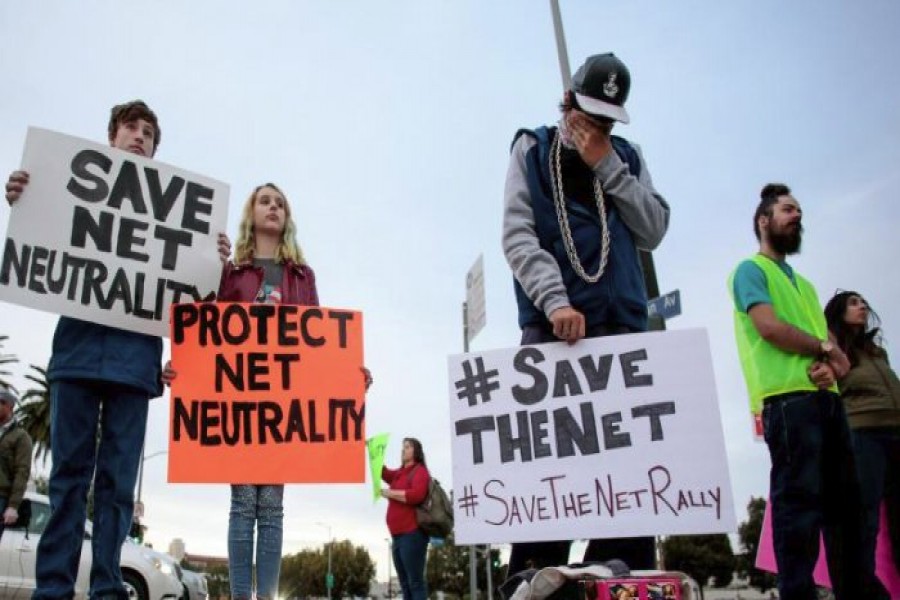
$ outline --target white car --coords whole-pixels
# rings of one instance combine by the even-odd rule
[[[182,582],[184,586],[184,592],[182,600],[208,600],[208,588],[205,574],[183,569],[182,572]]]
[[[7,600],[29,600],[35,587],[35,564],[38,541],[46,526],[50,515],[49,501],[46,496],[26,491],[26,497],[31,501],[32,511],[31,522],[26,534],[26,529],[7,527],[0,538],[0,598]],[[127,541],[122,547],[120,567],[129,597],[135,600],[179,600],[184,590],[179,575],[181,570],[172,557]],[[91,544],[92,524],[88,520],[75,589],[75,599],[84,600],[88,598],[89,577],[92,557]]]

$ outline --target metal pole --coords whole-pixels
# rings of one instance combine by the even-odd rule
[[[469,352],[468,317],[468,307],[467,302],[463,302],[462,305],[463,325],[463,329],[464,343],[463,345],[465,354]]]
[[[469,547],[470,558],[469,561],[470,585],[470,596],[471,600],[477,600],[477,556],[476,558],[477,547],[473,545]],[[469,352],[468,310],[467,302],[462,302],[463,331],[464,343],[463,345],[465,354]]]
[[[333,540],[331,537],[331,529],[329,526],[329,536],[328,559],[328,572],[326,582],[327,592],[327,596],[328,600],[331,600],[332,596],[332,588],[331,584],[332,572],[332,552]]]
[[[142,494],[142,485],[144,468],[144,464],[145,458],[144,459],[145,446],[142,445],[140,461],[139,468],[138,480],[137,501],[139,503],[141,502]]]
[[[169,451],[157,451],[148,456],[145,456],[145,447],[142,447],[141,456],[139,467],[137,497],[137,502],[140,502],[142,498],[142,485],[144,469],[144,463],[149,460],[157,456],[165,455]]]
[[[492,600],[492,547],[489,543],[486,547],[486,583],[487,591],[486,589],[487,600]]]
[[[562,23],[558,0],[550,0],[551,10],[552,14],[561,75],[564,91],[571,89],[571,74],[565,38]]]
[[[558,0],[550,0],[554,31],[564,92],[571,89],[571,73],[561,16]],[[659,290],[654,262],[652,255],[649,251],[639,250],[639,259],[643,274],[647,297],[651,299],[659,296]],[[658,318],[651,318],[648,325],[651,331],[665,329],[664,319]],[[663,558],[660,556],[659,563],[663,563]],[[662,538],[653,538],[658,541]]]
[[[391,599],[392,593],[391,579],[392,561],[392,547],[390,539],[386,538],[385,540],[388,544],[388,551],[387,574],[387,597]]]
[[[331,525],[321,522],[316,522],[317,525],[327,529],[328,533],[327,552],[327,561],[328,561],[326,577],[326,587],[328,600],[331,600],[332,591],[332,587],[330,584],[332,577],[332,545],[333,547],[332,530]]]

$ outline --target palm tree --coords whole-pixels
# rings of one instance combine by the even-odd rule
[[[45,465],[51,449],[50,424],[50,394],[46,370],[31,364],[30,368],[36,371],[36,375],[27,374],[25,378],[37,385],[27,390],[22,397],[17,412],[20,424],[31,437],[35,450],[35,459],[42,459]]]
[[[0,387],[12,389],[14,391],[17,389],[5,378],[11,374],[11,372],[5,369],[0,369]],[[0,367],[10,364],[18,362],[17,356],[10,354],[6,354],[0,353]],[[8,338],[8,336],[0,336],[0,347]]]

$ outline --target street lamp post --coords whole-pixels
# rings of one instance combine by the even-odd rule
[[[493,566],[492,559],[492,545],[488,544],[486,547],[486,558],[485,562],[486,568],[486,594],[487,600],[493,600],[492,579],[492,570]]]
[[[384,538],[388,545],[387,577],[387,597],[390,598],[392,597],[392,587],[391,583],[392,567],[392,544],[390,538]]]
[[[142,447],[139,468],[137,488],[137,496],[134,513],[132,516],[132,529],[130,535],[137,538],[143,544],[143,526],[141,522],[143,515],[142,492],[142,487],[144,468],[144,462],[155,457],[169,453],[166,451],[160,451],[153,453],[148,456],[144,456],[145,447]]]
[[[333,543],[331,531],[332,531],[331,526],[321,522],[317,522],[318,525],[327,529],[328,533],[327,566],[326,582],[327,596],[328,600],[332,600],[332,585],[333,581],[332,568],[332,549]]]
[[[144,457],[144,450],[142,447],[141,460],[139,467],[137,497],[137,502],[140,503],[142,498],[142,485],[144,469],[144,462],[158,456],[159,456],[169,453],[166,451],[158,451]]]

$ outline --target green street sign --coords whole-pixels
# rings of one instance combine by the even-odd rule
[[[329,590],[330,589],[334,587],[334,577],[333,573],[328,572],[326,575],[326,586]]]

